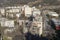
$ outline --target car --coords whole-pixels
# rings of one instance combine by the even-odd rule
[[[56,30],[60,30],[60,24],[59,19],[54,19],[56,18],[52,19],[55,24],[56,28],[55,26]]]
[[[60,30],[60,22],[56,22],[58,23],[56,26],[56,30]]]

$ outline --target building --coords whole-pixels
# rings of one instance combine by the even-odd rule
[[[19,18],[21,14],[21,6],[15,6],[11,7],[5,7],[5,9],[6,13],[5,11],[6,16],[7,18],[7,16],[11,18],[15,18],[13,17],[17,18],[15,17]]]
[[[0,8],[0,15],[3,16],[5,15],[5,9],[4,8]]]
[[[1,26],[4,27],[14,27],[14,20],[4,20],[6,21],[1,21]]]
[[[32,14],[32,8],[27,5],[24,5],[24,8],[25,16],[28,17]]]

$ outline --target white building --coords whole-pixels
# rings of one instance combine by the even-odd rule
[[[14,20],[5,20],[7,21],[2,21],[1,24],[2,27],[14,27]]]
[[[6,16],[8,16],[12,18],[15,16],[18,17],[20,17],[21,13],[22,6],[15,6],[11,7],[7,7],[5,8],[6,10]]]
[[[59,17],[58,16],[60,15],[55,12],[50,11],[50,12],[47,13],[51,16]]]
[[[4,8],[0,8],[0,13],[1,15],[5,15],[5,9]]]
[[[32,27],[30,28],[30,32],[33,34],[37,34],[42,35],[43,30],[41,29],[43,29],[42,22],[35,21],[32,23]]]
[[[32,13],[32,8],[27,5],[24,5],[22,10],[24,10],[26,18],[27,17],[29,17]]]
[[[32,6],[32,11],[36,10],[38,9],[34,6],[33,8]]]
[[[35,17],[40,16],[41,12],[40,10],[34,10],[33,13],[34,18]]]

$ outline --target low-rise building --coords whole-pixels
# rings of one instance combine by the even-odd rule
[[[30,17],[32,14],[32,8],[27,5],[27,6],[24,7],[25,16]]]
[[[14,27],[14,20],[4,20],[6,21],[1,21],[1,26],[4,27]]]
[[[5,16],[5,8],[0,8],[0,15]]]
[[[5,7],[5,9],[6,13],[5,11],[6,17],[15,18],[13,17],[17,18],[15,17],[19,18],[21,14],[21,8],[22,10],[21,6],[15,6],[11,7]]]

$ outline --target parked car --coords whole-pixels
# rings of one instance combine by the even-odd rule
[[[60,30],[60,24],[59,19],[54,19],[56,18],[52,19],[54,21],[56,28],[56,30]]]
[[[60,30],[60,22],[58,21],[56,25],[56,30]]]

